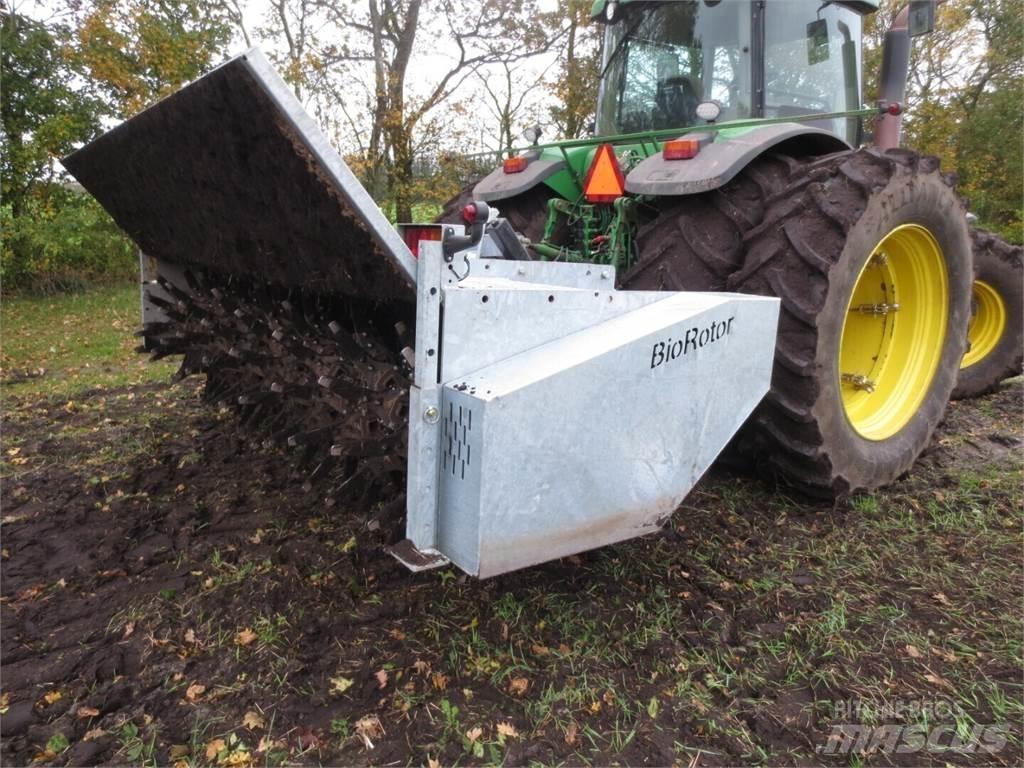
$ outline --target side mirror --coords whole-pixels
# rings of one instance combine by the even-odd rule
[[[808,65],[812,66],[828,59],[830,54],[827,21],[822,18],[807,24],[806,28],[807,38],[807,53]]]
[[[935,12],[936,4],[935,0],[909,0],[908,28],[910,36],[914,37],[930,33],[934,30],[935,22]]]

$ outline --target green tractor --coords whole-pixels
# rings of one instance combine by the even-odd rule
[[[962,201],[936,159],[898,147],[911,37],[932,31],[935,3],[911,1],[886,34],[878,104],[862,107],[862,27],[865,14],[877,11],[877,0],[801,0],[689,0],[666,2],[596,0],[591,15],[606,26],[594,137],[514,150],[501,166],[450,203],[442,220],[453,221],[469,199],[487,201],[514,225],[539,259],[606,263],[617,267],[621,287],[645,290],[733,291],[778,297],[782,306],[770,393],[734,440],[730,454],[809,494],[829,497],[886,485],[907,471],[928,444],[955,387],[973,313],[1002,305],[1003,320],[971,324],[989,331],[979,358],[1007,346],[1019,372],[1020,336],[1009,333],[1020,313],[1019,253],[1016,284],[1007,280],[972,301],[972,241]]]

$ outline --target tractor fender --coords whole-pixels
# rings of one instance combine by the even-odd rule
[[[567,167],[565,159],[547,159],[539,158],[531,160],[522,172],[506,174],[500,166],[478,182],[473,191],[472,199],[490,202],[505,199],[518,195],[530,189]]]
[[[758,157],[773,147],[793,139],[799,139],[801,154],[824,154],[851,149],[850,145],[832,133],[815,127],[797,123],[779,123],[756,128],[739,136],[726,138],[720,135],[715,142],[704,145],[696,156],[687,160],[665,160],[661,152],[646,158],[631,170],[626,178],[625,189],[629,193],[662,196],[675,196],[700,193],[719,188],[728,182]]]

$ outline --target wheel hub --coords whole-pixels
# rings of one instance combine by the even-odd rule
[[[984,281],[976,280],[972,287],[974,311],[968,330],[969,349],[962,359],[960,368],[966,368],[979,362],[992,352],[997,345],[1006,328],[1008,314],[1003,300],[996,289]]]
[[[860,272],[849,300],[841,337],[838,375],[845,414],[854,430],[866,439],[880,441],[893,436],[911,420],[927,394],[939,364],[945,339],[949,298],[948,278],[942,251],[933,235],[921,225],[910,224],[898,226],[882,239]]]

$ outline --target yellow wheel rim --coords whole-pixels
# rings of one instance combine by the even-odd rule
[[[849,423],[864,438],[876,441],[884,440],[899,432],[914,416],[929,391],[942,355],[946,334],[949,299],[948,275],[941,248],[929,230],[919,225],[902,225],[892,230],[876,247],[859,274],[849,301],[841,336],[838,374],[843,406]]]
[[[972,289],[974,313],[969,325],[968,333],[969,347],[961,362],[961,369],[974,365],[990,354],[997,345],[1006,328],[1007,320],[1006,306],[998,292],[990,285],[982,281],[974,281]]]

